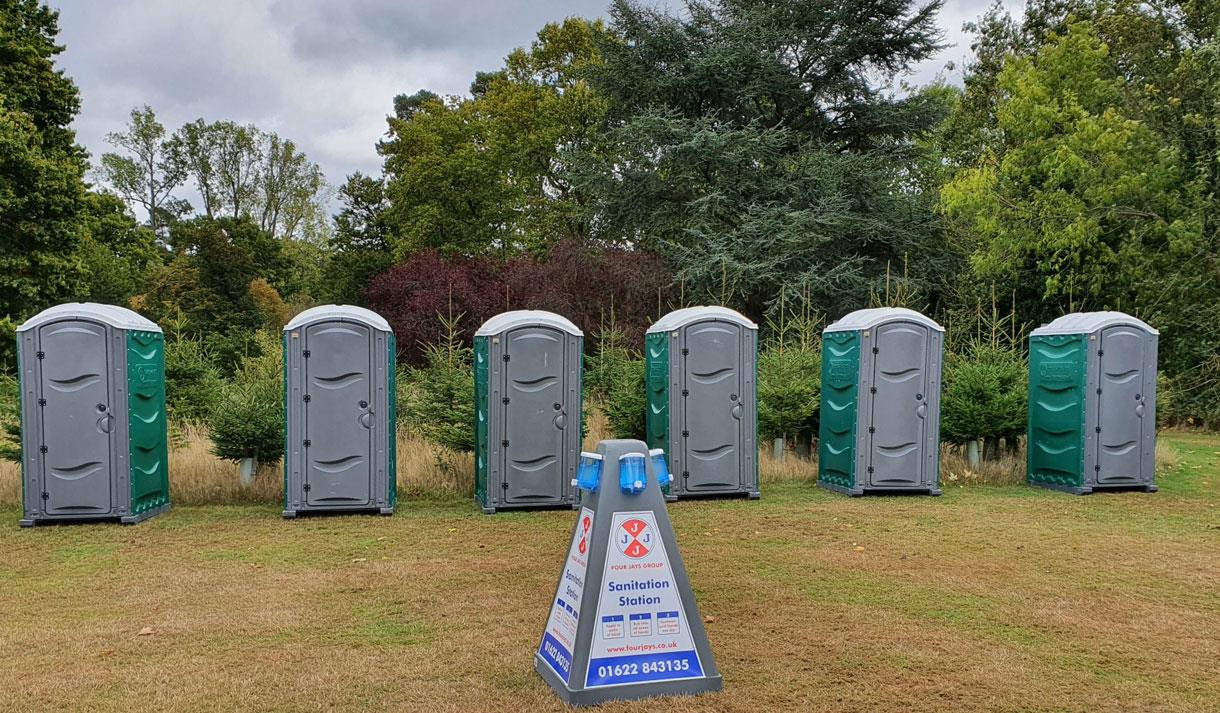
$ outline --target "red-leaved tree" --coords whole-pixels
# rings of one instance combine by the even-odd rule
[[[469,339],[485,320],[508,309],[545,309],[569,318],[586,333],[586,349],[595,349],[593,342],[602,325],[614,317],[615,324],[642,343],[643,333],[649,324],[670,308],[670,288],[674,277],[660,258],[649,253],[584,245],[573,240],[556,243],[542,260],[523,255],[503,261],[487,258],[447,259],[428,249],[376,276],[363,293],[367,306],[388,319],[397,336],[400,358],[409,363],[421,363],[424,345],[438,342],[443,336],[439,316],[462,314],[459,329],[464,339]]]

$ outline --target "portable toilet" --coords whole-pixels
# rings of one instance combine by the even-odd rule
[[[924,315],[906,308],[876,308],[853,311],[823,330],[820,425],[819,429],[819,486],[856,497],[869,492],[906,492],[939,495],[939,427],[944,328]]]
[[[1140,488],[1154,493],[1158,332],[1142,321],[1121,312],[1105,311],[1067,314],[1031,332],[1029,347],[1029,392],[1027,458],[1028,483],[1082,495],[1105,488]]]
[[[476,497],[487,515],[502,509],[571,506],[578,501],[579,493],[573,485],[582,439],[582,380],[583,332],[567,319],[551,312],[532,310],[504,312],[486,321],[474,336],[475,392],[476,421],[475,432]]]
[[[325,305],[302,311],[283,328],[285,422],[284,491],[284,518],[315,512],[375,512],[392,515],[396,502],[396,429],[395,336],[386,320],[371,310],[347,305]]]
[[[665,450],[673,477],[668,494],[671,499],[707,495],[743,495],[753,499],[759,498],[756,383],[757,325],[734,310],[717,306],[697,306],[672,311],[651,326],[645,335],[646,431],[648,446]]]
[[[116,520],[130,525],[170,509],[169,499],[163,332],[157,325],[127,308],[93,303],[67,303],[40,312],[17,329],[21,403],[24,526],[76,520]]]

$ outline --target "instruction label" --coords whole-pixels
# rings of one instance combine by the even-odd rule
[[[587,569],[587,558],[591,544],[589,540],[592,530],[594,511],[588,508],[582,508],[573,536],[568,555],[539,649],[539,654],[565,682],[569,681],[576,636],[580,613],[581,598]]]
[[[689,630],[687,619],[662,539],[658,534],[654,515],[651,511],[614,513],[597,612],[597,622],[591,647],[586,682],[587,688],[703,677],[703,670]]]

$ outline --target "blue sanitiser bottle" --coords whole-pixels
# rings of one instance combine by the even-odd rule
[[[597,453],[587,452],[581,452],[577,474],[576,485],[586,491],[593,492],[598,489],[602,470],[603,456]]]
[[[651,460],[658,485],[663,488],[671,482],[671,478],[663,449],[658,448],[649,450],[649,459]]]
[[[637,494],[644,490],[646,481],[645,455],[641,453],[627,453],[619,457],[620,487],[624,493]]]

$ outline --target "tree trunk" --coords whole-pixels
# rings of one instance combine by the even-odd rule
[[[777,438],[773,440],[772,454],[773,460],[782,461],[784,457],[785,443],[785,438]]]

